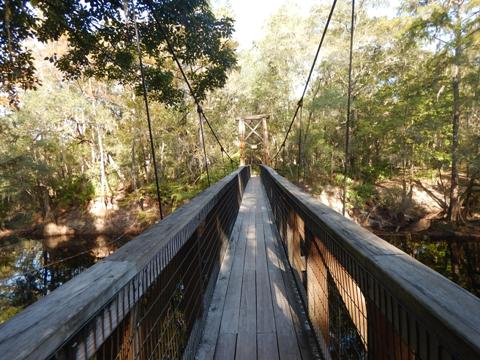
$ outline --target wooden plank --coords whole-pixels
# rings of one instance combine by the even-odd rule
[[[285,252],[281,243],[273,221],[273,216],[269,204],[266,204],[266,208],[262,218],[266,227],[268,226],[275,244],[278,251],[280,266],[287,296],[287,300],[291,307],[291,312],[293,324],[298,344],[302,359],[311,359],[313,358],[310,346],[300,319],[300,312],[302,309],[302,305],[300,304],[293,287],[295,286],[292,274],[291,274]],[[265,191],[262,190],[263,196],[268,201]]]
[[[196,359],[201,360],[209,360],[214,358],[216,344],[218,339],[227,290],[233,263],[236,247],[239,241],[245,213],[248,210],[243,206],[241,206],[232,234],[230,246],[226,253],[219,272],[218,278],[212,298],[201,342],[198,349]]]
[[[251,270],[246,270],[244,274],[244,279],[242,289],[242,295],[240,312],[239,327],[236,348],[236,359],[245,360],[255,359],[257,350],[256,349],[256,307],[255,284],[255,272]]]
[[[253,201],[252,206],[249,210],[249,214],[247,224],[247,245],[245,259],[245,270],[255,270],[255,257],[256,249],[255,226],[255,201]],[[252,183],[252,187],[255,186],[255,183]]]
[[[266,248],[265,241],[264,224],[266,213],[266,204],[263,190],[259,191],[257,199],[256,234],[257,246],[256,258],[257,288],[257,332],[262,333],[275,332],[275,323],[270,285],[270,280],[268,270]]]
[[[255,276],[255,272],[251,270],[246,270],[244,274],[242,286],[241,304],[240,308],[239,325],[239,333],[244,332],[249,332],[255,334],[256,330],[256,315]]]
[[[255,214],[255,210],[256,198],[250,206],[249,210],[247,226],[247,243],[242,288],[240,309],[238,334],[236,348],[236,359],[244,360],[256,359],[256,277],[255,268],[256,262],[255,255],[256,251]],[[258,186],[258,178],[257,181],[252,182],[251,186],[252,194],[255,198]]]
[[[220,332],[223,333],[237,333],[238,329],[240,306],[244,267],[247,254],[247,234],[252,217],[251,212],[252,207],[255,202],[253,190],[253,184],[249,182],[247,186],[242,204],[246,209],[245,218],[243,222],[242,229],[239,238],[239,243],[237,248],[227,291]]]
[[[288,303],[290,290],[286,288],[286,280],[281,273],[287,269],[284,265],[271,228],[271,221],[268,214],[268,201],[259,178],[252,178],[247,186],[241,206],[243,221],[238,237],[238,242],[232,263],[227,289],[223,289],[226,297],[220,321],[218,312],[211,311],[220,327],[214,354],[215,359],[231,359],[234,355],[236,359],[301,359],[302,355],[298,343],[295,320],[299,321],[291,312],[297,309]],[[209,352],[198,351],[196,359],[212,359],[212,345]],[[205,333],[211,336],[216,332],[206,328]],[[207,327],[214,323],[207,318]],[[214,336],[209,340],[211,344]]]
[[[237,333],[238,329],[238,324],[240,304],[243,275],[246,245],[246,234],[245,227],[248,226],[245,219],[242,224],[242,230],[240,233],[238,243],[236,249],[226,295],[221,324],[220,333],[231,333],[229,334]],[[249,191],[250,184],[249,184],[244,195],[246,203],[251,198]],[[243,215],[248,218],[248,214]]]
[[[310,346],[304,333],[304,330],[301,323],[299,313],[301,311],[299,303],[293,288],[296,284],[293,284],[293,278],[286,265],[286,270],[281,272],[284,280],[288,303],[291,305],[292,309],[291,313],[295,332],[297,337],[297,340],[301,355],[303,360],[312,359],[312,355],[311,351]],[[286,264],[286,260],[283,254],[283,260],[285,264]],[[283,249],[279,249],[280,252],[283,252]]]
[[[221,333],[218,338],[214,359],[223,360],[235,360],[235,351],[237,334]]]
[[[265,208],[262,214],[263,223],[265,224],[265,236],[267,236],[273,247],[272,250],[276,252],[277,258],[273,263],[280,271],[284,287],[284,294],[289,307],[289,313],[291,317],[291,320],[287,318],[288,325],[293,325],[294,334],[300,351],[300,356],[305,359],[311,359],[311,353],[308,342],[304,336],[299,317],[296,312],[300,311],[300,304],[297,304],[297,299],[295,298],[292,286],[294,286],[292,277],[288,265],[285,253],[275,230],[275,226],[273,223],[273,218],[271,215],[271,209],[267,201],[268,201],[263,186],[261,190],[263,200],[265,198]],[[284,355],[285,358],[300,358],[298,353],[296,350],[289,354]],[[279,329],[279,340],[281,336],[282,338],[281,329]],[[292,334],[291,330],[286,332]],[[284,345],[279,344],[280,347]]]
[[[249,225],[253,220],[251,211],[255,202],[254,185],[249,183],[246,188],[240,209],[239,217],[242,216],[242,222],[237,228],[236,236],[238,238],[235,250],[232,253],[231,262],[231,266],[224,269],[230,269],[230,273],[224,275],[227,281],[222,281],[220,276],[218,281],[215,293],[219,295],[224,294],[223,307],[220,309],[213,309],[218,302],[213,300],[211,304],[201,345],[196,355],[196,359],[202,360],[216,358],[216,359],[231,358],[235,356],[236,346],[240,321],[244,321],[245,313],[240,314],[240,306],[242,303],[242,290],[247,292],[247,288],[252,285],[252,280],[246,280],[248,286],[244,282],[244,276],[245,260],[247,245],[247,234],[249,230]],[[253,278],[253,292],[255,288],[255,278]],[[221,306],[223,300],[219,298],[218,303]],[[253,333],[255,333],[254,324],[253,326]]]
[[[245,117],[244,119],[247,120],[259,120],[263,118],[268,118],[271,116],[267,114],[257,114],[259,115],[254,115]]]
[[[296,338],[290,307],[288,303],[285,286],[281,272],[284,271],[283,266],[281,263],[277,247],[270,226],[265,226],[265,239],[267,246],[268,265],[271,285],[271,289],[273,304],[278,344],[280,359],[301,359],[301,357]]]
[[[302,359],[311,359],[313,358],[310,346],[300,319],[300,311],[302,311],[302,306],[297,298],[294,288],[295,285],[292,273],[289,271],[289,267],[285,252],[279,238],[279,235],[275,227],[273,220],[273,215],[270,207],[268,203],[264,217],[264,221],[271,231],[277,248],[278,249],[279,259],[281,263],[282,275],[286,290],[287,300],[291,307],[292,311],[291,310],[292,319],[297,340]]]
[[[277,360],[279,359],[277,339],[277,336],[275,332],[270,332],[268,333],[257,333],[257,342],[258,352],[257,356],[258,360]]]

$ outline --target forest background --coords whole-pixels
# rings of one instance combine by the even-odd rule
[[[476,232],[480,208],[480,123],[479,119],[480,73],[480,1],[439,0],[423,2],[404,0],[390,16],[376,16],[385,4],[377,1],[361,1],[357,3],[353,69],[353,98],[350,152],[348,158],[347,214],[363,225],[378,230],[424,229],[433,223],[443,231]],[[35,84],[17,83],[15,87],[3,87],[0,117],[0,228],[5,236],[23,230],[53,234],[69,232],[94,233],[121,231],[139,232],[158,218],[155,196],[155,178],[136,59],[132,57],[129,81],[124,81],[125,74],[114,70],[76,73],[57,60],[71,53],[71,35],[59,34],[54,40],[26,39],[20,46],[29,49],[37,80]],[[228,5],[214,8],[215,16],[223,22],[218,35],[223,53],[214,60],[222,64],[222,76],[208,79],[202,93],[203,107],[226,150],[238,165],[238,118],[254,114],[268,114],[272,155],[277,152],[287,129],[327,17],[330,3],[318,2],[306,13],[289,3],[279,8],[268,20],[259,41],[240,49],[232,38],[233,22]],[[303,106],[303,128],[295,127],[274,166],[283,174],[338,210],[340,205],[343,177],[350,18],[350,3],[339,1]],[[147,77],[151,90],[150,103],[161,194],[167,214],[207,186],[197,111],[173,61],[166,56],[162,66],[171,74],[177,93],[162,92],[163,78]],[[231,171],[231,164],[206,128],[206,151],[212,181]],[[146,43],[144,60],[147,71],[160,66]],[[192,76],[203,68],[198,60],[189,71]],[[211,38],[199,37],[194,40],[208,42]],[[298,149],[299,135],[301,139],[301,158]],[[2,19],[8,14],[4,7]]]

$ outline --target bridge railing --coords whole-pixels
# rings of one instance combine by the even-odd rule
[[[480,359],[480,299],[409,256],[405,253],[317,201],[268,167],[262,166],[261,174],[272,209],[274,220],[285,248],[312,326],[325,359]]]
[[[23,311],[0,327],[0,358],[5,359],[159,359],[192,358],[201,333],[221,261],[228,244],[244,190],[250,176],[250,167],[241,167],[206,190],[181,208],[128,243],[112,255],[101,261]]]

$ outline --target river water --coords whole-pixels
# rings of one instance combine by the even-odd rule
[[[73,277],[113,252],[131,239],[127,237],[122,238],[101,236],[91,237],[73,237],[61,236],[39,239],[18,239],[10,243],[2,242],[0,246],[0,323],[6,320],[27,306],[55,289]],[[480,298],[480,242],[466,242],[458,240],[433,241],[423,235],[413,234],[378,234],[383,238],[423,263],[476,295]]]
[[[22,238],[0,243],[0,323],[4,321],[86,269],[113,252],[128,241],[132,237],[109,237],[103,236],[85,237],[58,236],[40,239]]]
[[[421,262],[469,291],[480,298],[480,241],[467,241],[460,239],[438,240],[432,240],[427,235],[418,233],[414,234],[379,234],[377,235],[394,245]]]

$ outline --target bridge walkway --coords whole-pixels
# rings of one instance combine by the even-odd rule
[[[288,266],[285,254],[273,224],[270,207],[260,177],[252,177],[247,186],[233,232],[231,245],[224,258],[217,281],[206,322],[205,330],[196,356],[198,360],[211,359],[312,359],[311,342],[302,325],[306,323],[302,318],[302,307],[294,288],[293,278]]]

